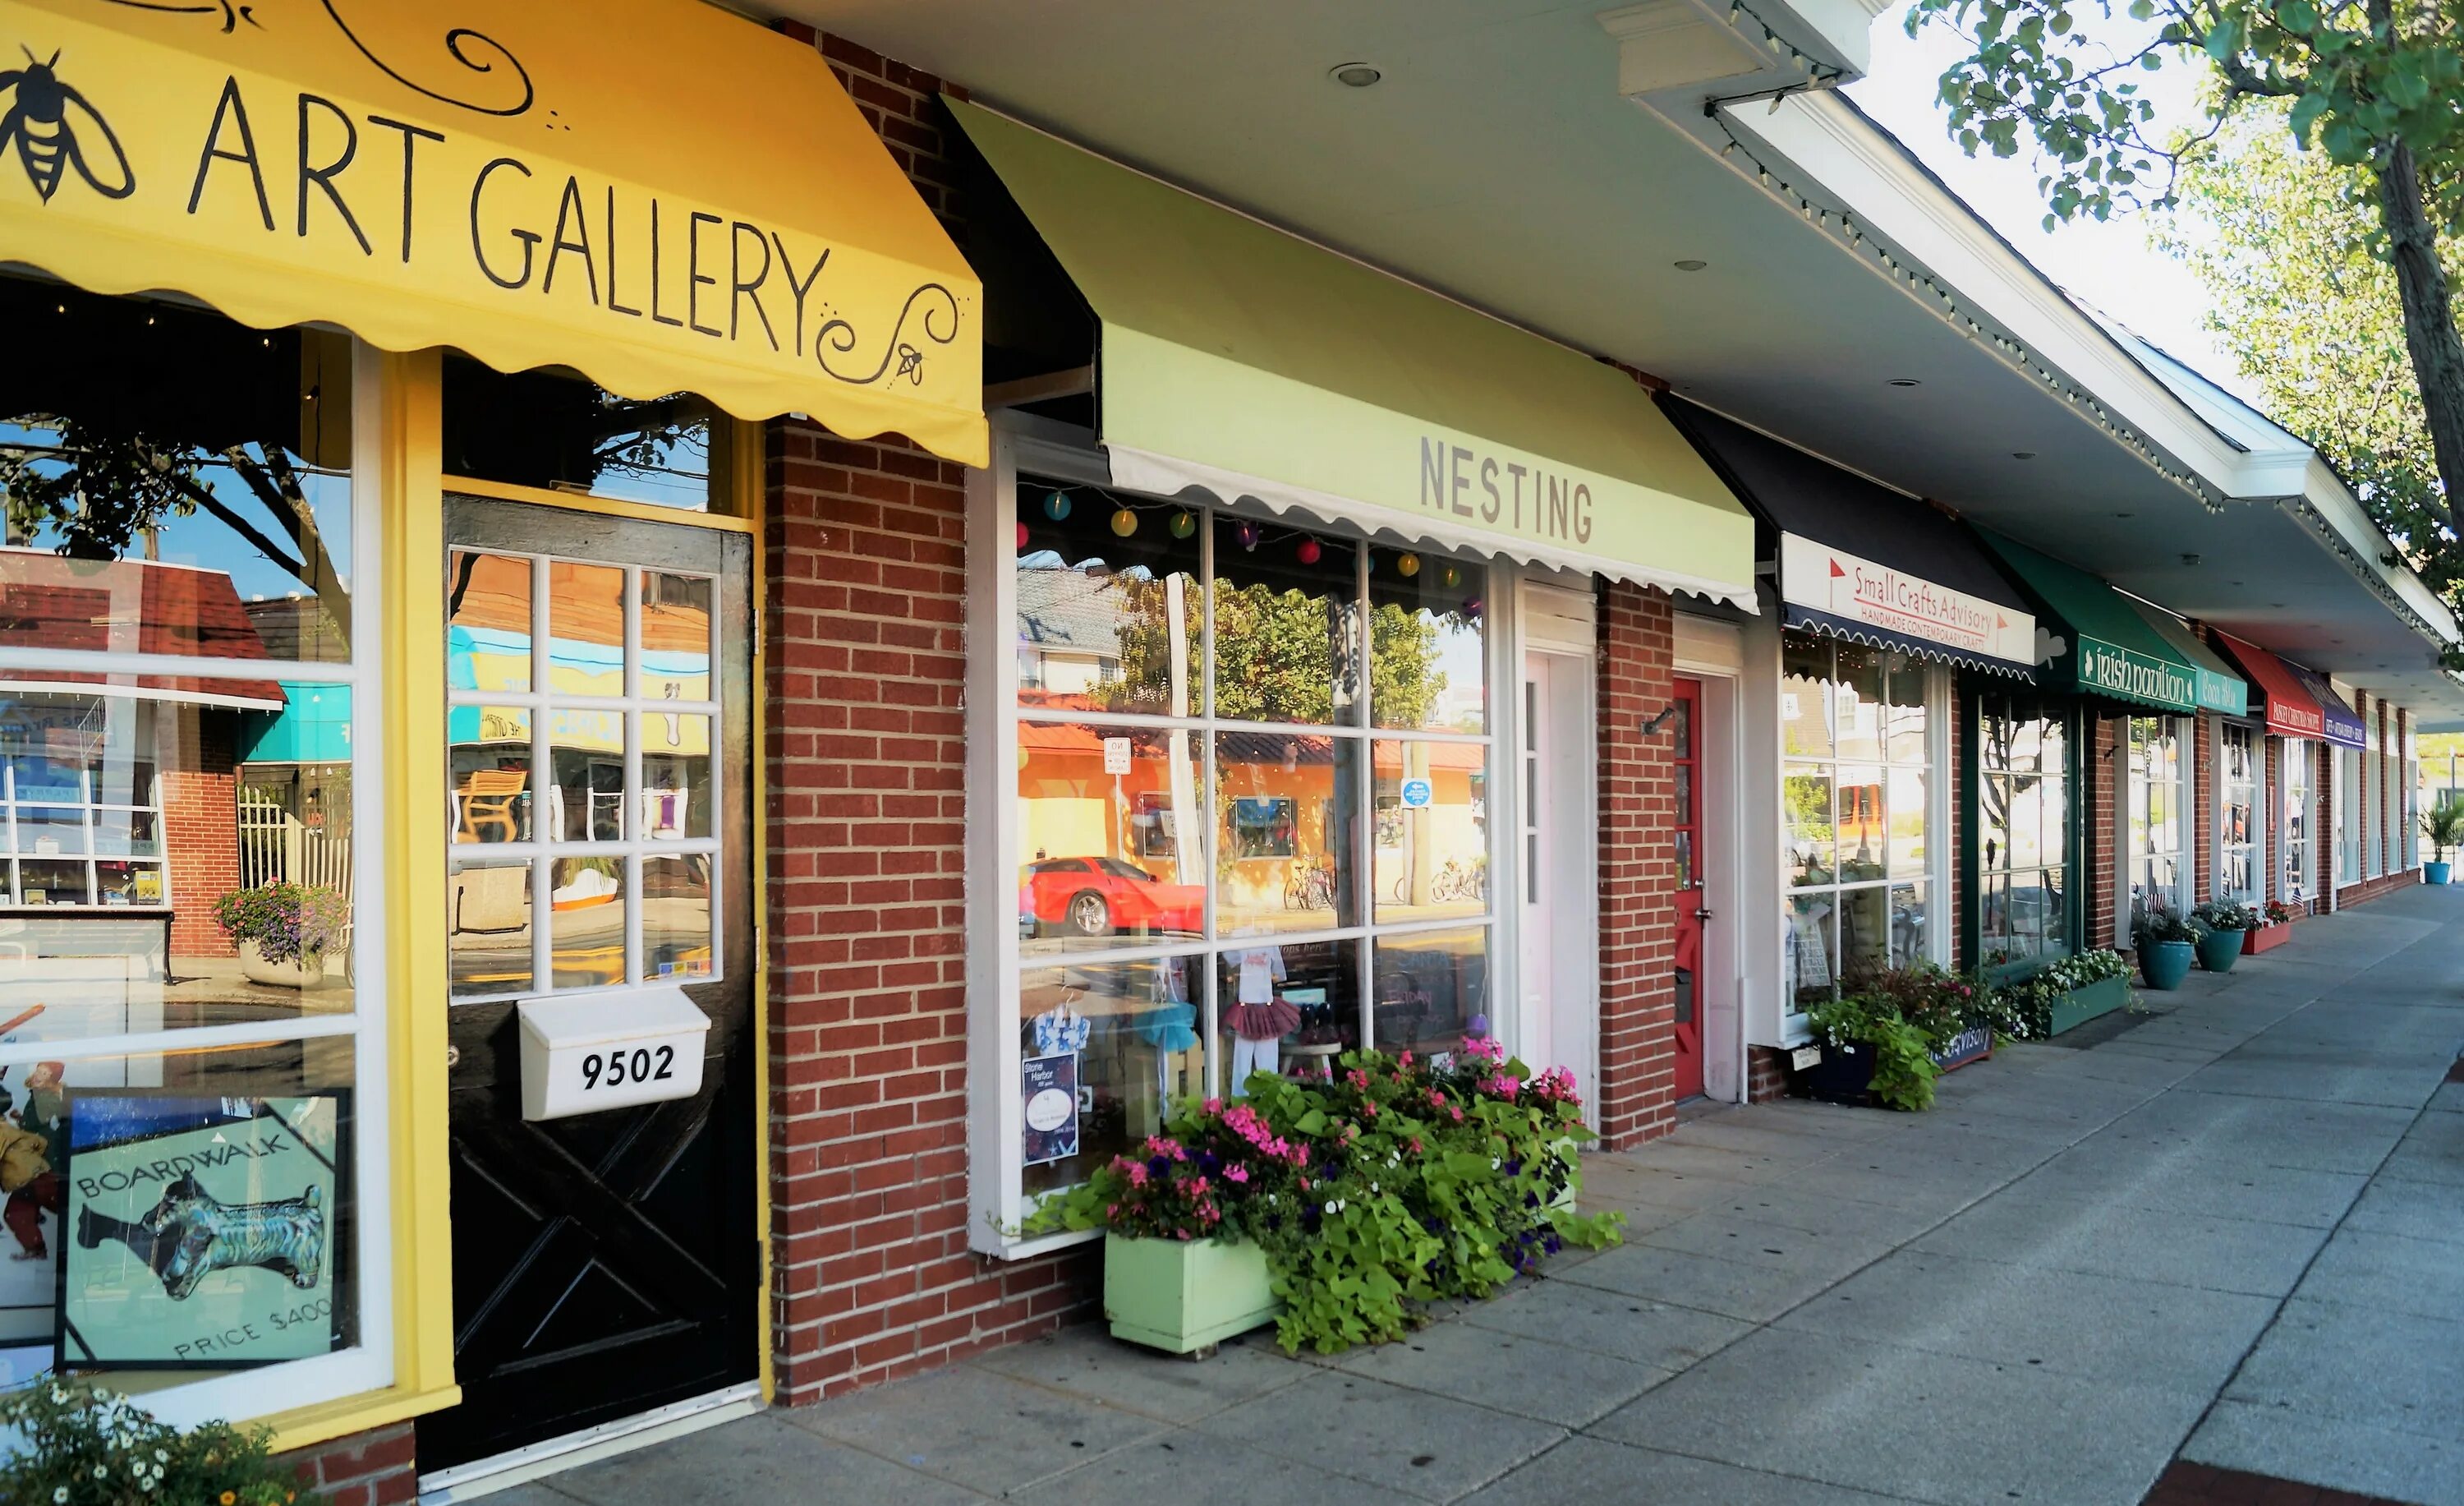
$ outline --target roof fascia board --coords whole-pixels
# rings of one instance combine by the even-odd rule
[[[1835,197],[1867,228],[1953,288],[2057,370],[2069,377],[2146,438],[2229,498],[2269,495],[2244,484],[2241,453],[2189,404],[2119,344],[1849,101],[1824,90],[1787,96],[1772,108],[1735,112],[1731,126],[1750,131]]]

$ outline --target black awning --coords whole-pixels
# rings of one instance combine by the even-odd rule
[[[1764,557],[1778,561],[1784,624],[2029,681],[2035,655],[2034,612],[1977,538],[1957,519],[1681,399],[1661,394],[1659,405],[1726,482],[1773,534]],[[1811,579],[1790,579],[1791,560]],[[1860,574],[1859,564],[1881,567]]]

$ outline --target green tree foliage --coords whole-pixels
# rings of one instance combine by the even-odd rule
[[[2178,184],[2179,218],[2156,222],[2151,238],[2197,275],[2212,299],[2206,325],[2221,337],[2267,411],[2335,462],[2380,524],[2442,593],[2455,589],[2459,571],[2442,523],[2435,459],[2410,366],[2393,271],[2372,249],[2381,233],[2366,173],[2297,147],[2286,123],[2290,106],[2273,100],[2242,113],[2219,133],[2211,151],[2185,165]],[[2450,233],[2438,242],[2441,264],[2456,266],[2458,242]]]
[[[1215,599],[1217,675],[1215,715],[1227,720],[1331,723],[1336,679],[1356,680],[1353,616],[1346,606],[1326,596],[1219,582]],[[1421,725],[1448,681],[1438,668],[1439,628],[1433,619],[1387,603],[1372,610],[1370,683],[1381,724]],[[1114,587],[1122,593],[1120,681],[1109,693],[1124,704],[1165,705],[1173,656],[1164,582],[1123,578]],[[1193,679],[1202,672],[1199,607],[1193,595],[1185,609],[1185,663]],[[1191,711],[1199,702],[1193,684]]]
[[[1912,34],[1929,24],[1952,28],[1969,46],[1939,81],[1949,130],[1968,151],[2015,157],[2025,138],[2039,167],[2048,223],[2178,202],[2180,167],[2214,154],[2220,135],[2251,101],[2279,100],[2291,138],[2367,182],[2378,226],[2374,245],[2389,265],[2409,359],[2440,483],[2424,504],[2453,531],[2454,496],[2464,495],[2464,357],[2437,244],[2464,211],[2456,172],[2464,163],[2464,58],[2455,42],[2460,0],[2131,0],[2122,11],[2109,0],[1917,0],[1905,23]],[[2172,65],[2202,71],[2199,118],[2175,129],[2142,92],[2141,77]]]

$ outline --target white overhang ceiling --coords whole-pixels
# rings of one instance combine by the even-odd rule
[[[1637,101],[1621,94],[1620,6],[1549,0],[1260,0],[1238,6],[1159,6],[1103,0],[774,0],[778,11],[959,84],[981,100],[1535,330],[1666,378],[1678,391],[1913,495],[1936,499],[2159,601],[2443,720],[2464,718],[2464,687],[2435,667],[2436,637],[2454,626],[2424,592],[2413,602],[2309,472],[2311,462],[2236,437],[2233,424],[2185,402],[2141,359],[2065,300],[1843,99],[1820,93],[1706,111],[1682,88]],[[1858,0],[1808,0],[1796,11],[1736,11],[1753,31],[1766,19],[1812,59],[1842,56],[1837,38]],[[1855,210],[1859,244],[1758,178],[1757,159],[1827,211]],[[1953,291],[1957,314],[1881,263],[1879,247]],[[1374,87],[1344,87],[1330,71],[1363,60],[1381,73]]]

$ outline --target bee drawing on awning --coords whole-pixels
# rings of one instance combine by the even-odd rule
[[[257,1266],[286,1278],[301,1290],[313,1289],[320,1279],[328,1226],[320,1190],[312,1185],[298,1197],[255,1204],[225,1205],[207,1192],[192,1174],[183,1174],[143,1217],[132,1223],[82,1207],[77,1238],[81,1249],[94,1250],[108,1240],[121,1242],[148,1268],[174,1300],[186,1299],[208,1274],[224,1270]]]
[[[56,50],[44,61],[21,44],[27,66],[0,73],[0,100],[8,100],[6,114],[0,114],[0,153],[12,148],[40,198],[49,204],[72,166],[93,191],[114,201],[127,197],[135,188],[133,167],[110,125],[77,89],[62,80],[55,70],[61,54]],[[98,144],[111,154],[104,164],[108,179],[98,176],[89,149]]]

